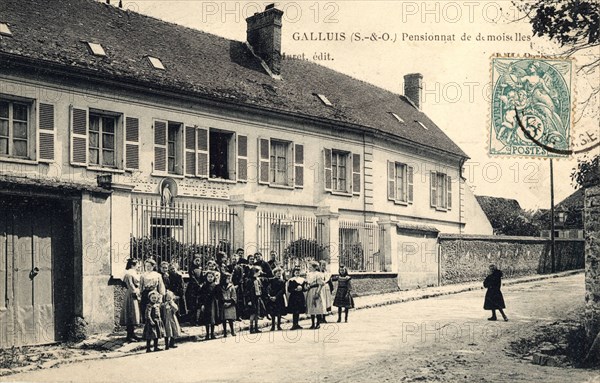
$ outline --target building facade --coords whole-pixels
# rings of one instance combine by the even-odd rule
[[[420,109],[422,75],[406,75],[406,96],[400,96],[311,63],[295,60],[281,60],[281,11],[271,7],[248,19],[248,43],[238,43],[89,0],[53,3],[50,8],[38,1],[9,1],[0,17],[0,279],[0,347],[53,342],[64,338],[69,321],[75,316],[84,317],[92,331],[110,331],[114,325],[114,291],[128,257],[151,257],[178,262],[185,272],[192,254],[212,255],[216,251],[243,247],[248,252],[277,250],[281,261],[308,254],[317,259],[328,259],[334,272],[341,262],[356,271],[396,272],[403,267],[415,275],[402,282],[407,285],[437,273],[435,258],[424,266],[411,258],[437,253],[436,233],[491,234],[491,229],[460,174],[467,156]]]

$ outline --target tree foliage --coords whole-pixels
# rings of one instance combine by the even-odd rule
[[[572,181],[576,184],[576,187],[587,187],[592,185],[596,185],[600,183],[600,155],[596,155],[596,156],[590,159],[578,161],[577,169],[576,167],[571,174]]]

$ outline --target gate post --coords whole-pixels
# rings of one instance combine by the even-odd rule
[[[339,267],[339,212],[331,210],[331,207],[319,207],[316,214],[315,214],[318,220],[318,225],[321,225],[322,238],[321,239],[322,243],[325,248],[325,257],[329,257],[329,272],[333,274],[337,274]]]
[[[232,218],[234,222],[234,230],[233,234],[235,241],[232,247],[232,251],[238,248],[244,248],[246,254],[252,254],[258,250],[258,231],[257,208],[260,204],[259,202],[247,200],[244,195],[236,195],[231,197],[231,201],[229,205],[234,214]]]
[[[380,236],[380,252],[382,252],[385,258],[385,271],[397,273],[398,271],[397,253],[396,232],[396,222],[389,220],[382,220],[378,223],[383,230]]]

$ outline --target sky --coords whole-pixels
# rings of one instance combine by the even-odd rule
[[[464,175],[475,194],[517,199],[524,209],[550,208],[550,165],[548,159],[489,157],[487,148],[490,107],[490,57],[495,54],[558,54],[561,49],[543,38],[533,37],[529,23],[510,1],[389,1],[367,0],[321,1],[278,1],[275,6],[284,11],[282,31],[282,52],[287,55],[302,55],[309,60],[370,83],[403,95],[403,75],[417,72],[423,74],[424,88],[423,111],[472,158],[465,165]],[[246,40],[246,17],[263,10],[270,2],[250,1],[217,1],[123,0],[123,7],[157,18],[239,41]],[[569,173],[577,164],[576,158],[554,159],[555,203],[574,192]],[[573,128],[574,132],[591,132],[599,138],[598,115],[582,118]],[[590,83],[600,83],[597,73],[592,76],[577,76],[575,86],[580,101],[590,90]],[[591,57],[576,57],[578,66]],[[598,154],[600,150],[597,146],[592,153]],[[597,102],[592,108],[598,109]],[[359,33],[361,41],[356,41]]]

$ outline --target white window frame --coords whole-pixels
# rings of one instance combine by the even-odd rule
[[[351,186],[352,188],[352,167],[353,165],[351,152],[333,149],[331,150],[332,170],[332,194],[336,194],[351,195],[352,193]],[[345,178],[345,188],[339,188],[340,173],[340,166],[338,160],[343,158],[345,162],[345,170],[343,171]]]
[[[294,144],[290,141],[275,139],[270,139],[269,143],[270,147],[269,170],[269,183],[271,186],[290,187],[294,186],[290,173],[292,170],[293,162],[292,164],[293,153],[292,149]],[[285,163],[283,166],[283,171],[278,165],[277,157],[275,153],[276,146],[282,147],[285,154]],[[278,179],[278,174],[284,174],[279,176],[284,180]]]
[[[7,148],[8,154],[0,153],[0,159],[4,160],[27,161],[27,162],[36,161],[36,125],[33,101],[0,96],[0,101],[9,103],[9,114],[7,118],[0,118],[3,120],[8,120],[8,136],[2,136],[1,138],[8,140]],[[24,105],[27,109],[27,125],[26,129],[27,133],[26,144],[27,148],[27,152],[26,156],[17,156],[13,154],[14,142],[14,104]],[[17,138],[17,140],[23,140],[25,139]],[[20,119],[18,122],[22,122]]]
[[[183,161],[184,153],[183,143],[184,125],[182,122],[171,121],[167,121],[166,144],[166,173],[170,175],[179,176],[184,176],[184,159]],[[169,138],[169,135],[171,127],[176,125],[176,132],[174,144],[173,146],[174,156],[171,156],[171,150]],[[174,158],[174,168],[172,172],[169,164],[169,158]]]

